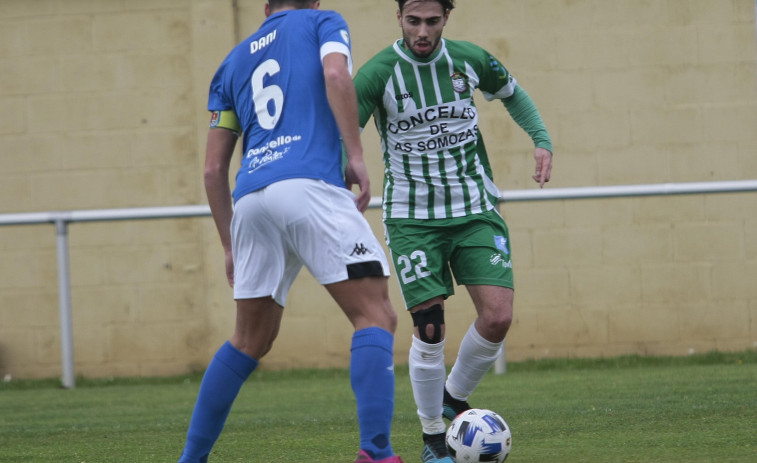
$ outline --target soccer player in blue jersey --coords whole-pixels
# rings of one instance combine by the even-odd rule
[[[357,404],[360,444],[356,463],[402,463],[391,447],[390,431],[394,402],[393,335],[398,320],[388,297],[388,261],[362,213],[370,201],[370,187],[359,134],[356,94],[351,77],[350,37],[347,24],[337,12],[318,10],[320,2],[309,0],[270,0],[265,7],[266,19],[258,31],[234,48],[221,64],[210,86],[208,108],[211,113],[204,176],[209,205],[225,252],[227,277],[237,303],[236,325],[232,337],[216,352],[203,377],[180,463],[206,463],[239,390],[277,337],[289,288],[303,265],[322,283],[354,326],[351,349],[350,378]],[[232,195],[227,175],[237,138],[242,137],[242,159]],[[348,158],[343,172],[342,141]],[[360,187],[357,196],[350,191],[352,184]]]
[[[478,110],[472,98],[477,88],[487,100],[501,101],[516,123],[530,136],[534,144],[534,181],[541,186],[550,180],[552,165],[552,143],[541,117],[530,97],[498,59],[473,43],[442,38],[442,32],[456,3],[452,0],[398,0],[397,18],[403,37],[380,52],[363,65],[355,77],[361,127],[373,117],[380,136],[385,169],[383,203],[386,238],[396,268],[402,294],[415,326],[409,357],[409,373],[423,433],[423,463],[453,463],[453,459],[445,445],[445,418],[450,419],[470,407],[467,400],[500,354],[503,341],[512,321],[514,290],[508,227],[496,209],[499,193],[493,179],[489,156],[479,129]],[[467,288],[478,316],[462,339],[454,365],[447,377],[444,353],[446,326],[444,316],[446,299],[454,293],[454,282]]]

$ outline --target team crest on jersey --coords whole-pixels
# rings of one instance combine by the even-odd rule
[[[457,93],[462,93],[468,90],[468,79],[466,75],[461,72],[455,72],[451,77],[451,79],[454,91],[459,92]]]
[[[342,29],[340,31],[343,41],[347,44],[349,44],[350,43],[349,34],[347,30]]]

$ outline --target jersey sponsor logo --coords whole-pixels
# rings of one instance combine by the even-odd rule
[[[261,156],[254,156],[249,158],[248,165],[248,173],[251,173],[260,168],[271,163],[279,160],[283,158],[285,154],[290,150],[287,148],[283,151],[269,151],[265,154]]]
[[[265,153],[276,148],[291,144],[298,141],[302,138],[300,135],[293,135],[291,136],[287,135],[285,136],[280,136],[275,139],[271,140],[264,145],[256,148],[252,148],[248,150],[247,155],[248,158],[257,155]]]
[[[470,105],[468,101],[460,101],[455,103],[440,105],[402,114],[402,118],[387,122],[386,128],[389,142],[395,151],[423,153],[455,148],[476,141],[478,137],[478,128],[477,124],[478,116],[475,106]]]
[[[458,93],[462,93],[468,90],[468,79],[466,75],[461,72],[455,72],[451,77],[452,84],[454,91]]]
[[[489,56],[489,62],[491,69],[495,71],[496,72],[506,73],[506,71],[503,65],[494,57],[490,55]]]
[[[413,93],[411,92],[406,92],[408,93],[404,93],[396,95],[395,98],[397,101],[401,101],[407,99],[412,99],[413,97]]]
[[[425,141],[419,141],[417,144],[417,148],[420,152],[437,151],[454,147],[477,140],[478,127],[477,125],[472,128],[460,132],[440,135],[435,138]]]
[[[440,119],[477,120],[477,115],[476,108],[472,106],[462,107],[455,105],[441,105],[428,108],[411,115],[394,123],[388,123],[387,130],[394,134],[405,132],[415,128],[420,125],[432,123]]]
[[[277,31],[273,29],[273,31],[257,40],[250,43],[250,54],[254,54],[258,51],[272,43],[276,39]]]
[[[508,84],[512,83],[513,78],[501,63],[494,57],[490,55],[489,58],[489,63],[492,70],[498,73],[498,79],[502,80],[506,79]]]
[[[248,172],[249,174],[260,168],[271,163],[282,159],[291,148],[290,144],[295,142],[301,140],[301,136],[280,136],[260,147],[248,150],[246,155]]]
[[[504,268],[512,268],[512,260],[509,260],[505,261],[505,260],[500,254],[496,253],[497,254],[492,254],[489,259],[491,265],[493,266],[497,266],[501,265]]]

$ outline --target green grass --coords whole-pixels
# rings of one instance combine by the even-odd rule
[[[505,418],[513,431],[513,448],[508,462],[757,462],[757,351],[718,353],[675,358],[630,356],[608,359],[545,360],[509,363],[506,375],[489,374],[471,399],[472,405],[495,410]],[[62,390],[56,380],[0,382],[0,462],[83,463],[175,462],[179,455],[201,377],[195,375],[170,378],[78,379],[75,390]],[[357,427],[348,373],[343,370],[299,370],[282,372],[257,371],[240,393],[210,462],[295,462],[352,463],[357,451]],[[420,433],[406,368],[398,367],[393,445],[407,463],[419,462]]]

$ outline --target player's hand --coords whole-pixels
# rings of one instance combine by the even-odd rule
[[[371,199],[370,186],[370,181],[365,164],[361,157],[358,158],[351,156],[348,159],[345,171],[345,178],[347,189],[351,189],[353,185],[358,185],[359,191],[356,195],[355,203],[358,209],[362,214],[367,208]]]
[[[544,184],[550,180],[552,167],[552,154],[549,150],[542,148],[536,148],[534,152],[535,165],[535,173],[532,177],[535,182],[539,183],[540,188],[543,188]]]
[[[229,284],[232,289],[234,286],[234,266],[232,254],[231,250],[227,250],[225,253],[225,264],[227,280]]]

